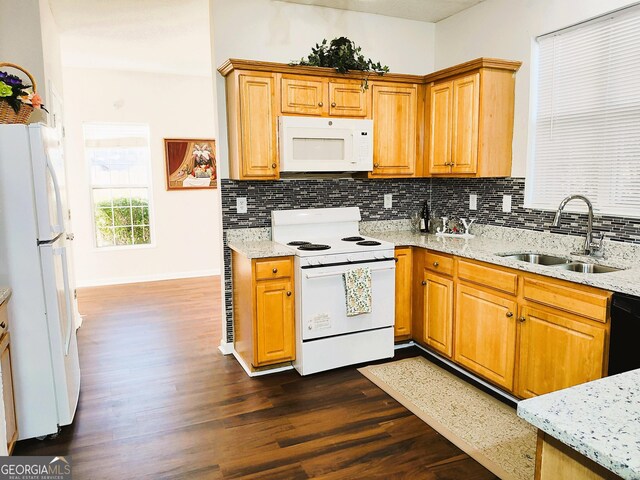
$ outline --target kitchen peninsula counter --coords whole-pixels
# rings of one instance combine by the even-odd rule
[[[640,479],[640,369],[638,369],[518,402],[518,415],[545,433],[558,440],[595,462],[625,479]]]

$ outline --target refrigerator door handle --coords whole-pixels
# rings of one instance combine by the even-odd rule
[[[69,277],[66,247],[53,248],[53,255],[60,255],[62,259],[63,277],[65,293],[65,299],[67,318],[67,323],[64,342],[65,346],[65,357],[69,354],[70,343],[71,339],[73,325],[74,321],[73,316],[73,303],[70,296]]]
[[[46,167],[50,174],[52,179],[56,201],[57,219],[58,223],[51,226],[52,230],[54,234],[61,234],[64,230],[64,219],[62,207],[62,202],[60,189],[58,180],[56,175],[55,170],[49,158],[47,156],[46,163]]]

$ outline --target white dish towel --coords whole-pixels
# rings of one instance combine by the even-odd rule
[[[362,267],[349,270],[344,273],[343,276],[345,286],[346,308],[346,312],[347,316],[353,316],[367,313],[371,313],[372,307],[371,271],[369,267]]]

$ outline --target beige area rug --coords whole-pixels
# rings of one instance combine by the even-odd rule
[[[423,358],[416,357],[390,363],[370,366],[359,369],[361,373],[409,410],[490,471],[503,480],[532,480],[534,475],[537,432],[535,428],[517,416],[515,410]]]

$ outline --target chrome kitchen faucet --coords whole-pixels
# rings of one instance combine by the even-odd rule
[[[571,252],[580,255],[589,255],[595,257],[602,257],[604,253],[603,248],[603,242],[604,234],[600,234],[598,241],[594,243],[593,226],[593,209],[591,201],[585,196],[576,194],[568,196],[562,200],[557,210],[551,226],[559,227],[561,223],[561,216],[566,204],[572,200],[577,199],[583,200],[586,204],[588,208],[588,221],[586,235],[583,252]]]

